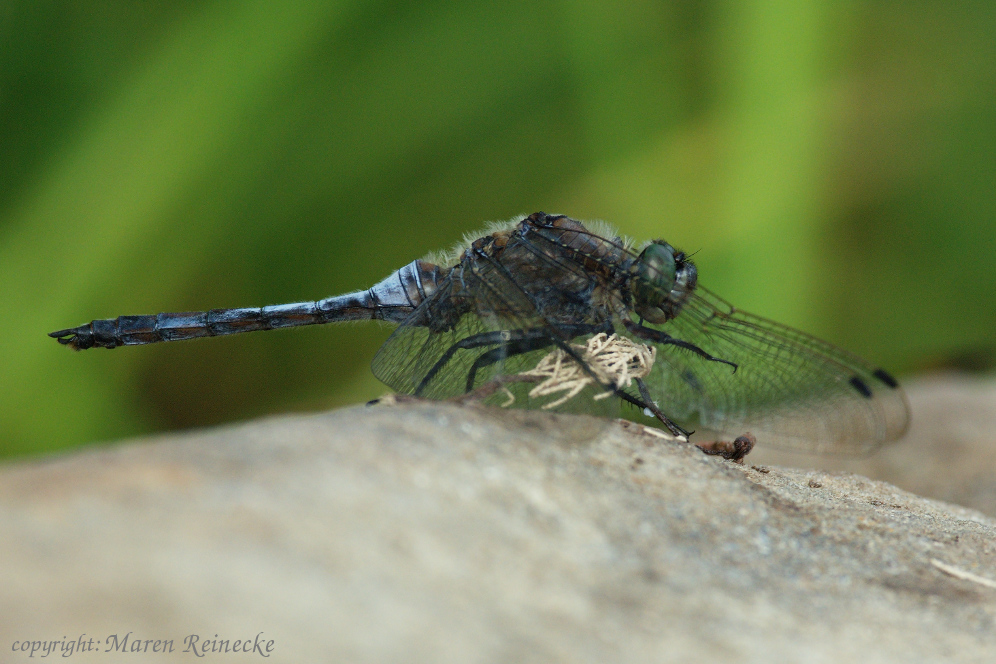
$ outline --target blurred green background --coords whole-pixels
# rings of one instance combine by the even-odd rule
[[[981,2],[583,2],[535,0],[503,3],[409,2],[7,2],[0,5],[0,454],[25,454],[135,434],[357,403],[386,391],[369,373],[369,361],[390,330],[373,322],[74,354],[45,336],[51,330],[118,315],[311,300],[371,285],[392,270],[491,221],[540,210],[608,220],[636,239],[662,237],[695,255],[703,283],[740,306],[837,342],[903,375],[948,366],[989,367],[996,327],[996,3]]]

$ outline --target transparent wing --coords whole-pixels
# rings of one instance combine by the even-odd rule
[[[692,343],[713,356],[738,364],[737,371],[722,363],[711,362],[687,350],[667,345],[659,345],[657,361],[648,382],[663,411],[677,421],[693,428],[699,425],[733,437],[749,431],[765,444],[812,452],[862,454],[901,436],[908,426],[909,412],[905,394],[890,375],[859,358],[828,343],[788,327],[739,310],[717,296],[699,286],[677,318],[659,327],[673,337]]]
[[[437,399],[457,397],[503,376],[512,376],[534,369],[541,360],[556,348],[552,341],[553,334],[569,343],[585,337],[585,332],[573,335],[563,316],[576,294],[587,289],[593,278],[578,265],[526,241],[520,240],[504,248],[501,264],[481,259],[464,261],[412,315],[397,328],[374,357],[372,369],[376,377],[397,391]],[[556,402],[562,394],[529,396],[536,382],[506,383],[484,401],[491,403],[538,409]],[[577,411],[609,415],[618,409],[618,399],[592,399],[603,390],[592,385],[555,408],[559,411]]]
[[[824,453],[863,453],[904,434],[910,417],[904,393],[887,373],[832,345],[772,321],[737,310],[700,286],[690,297],[677,318],[655,327],[712,355],[739,365],[737,371],[674,345],[658,344],[657,360],[646,382],[665,413],[687,428],[706,427],[733,438],[749,431],[765,444]],[[511,239],[502,252],[500,264],[483,258],[464,259],[440,286],[387,341],[373,361],[374,375],[397,391],[439,399],[465,394],[471,375],[473,388],[499,377],[531,370],[553,349],[550,345],[524,343],[526,334],[547,329],[565,330],[568,324],[603,324],[606,320],[593,320],[592,289],[598,281],[583,263],[607,275],[638,258],[617,239],[608,239],[575,227],[566,232],[549,230]],[[588,389],[557,409],[604,412],[619,403],[617,399],[592,400],[598,389]],[[556,398],[529,399],[529,385],[510,385],[517,406],[538,407],[549,404]],[[579,251],[578,239],[583,235],[594,240]],[[501,392],[490,400],[495,404],[508,400]],[[574,341],[590,334],[578,332]]]

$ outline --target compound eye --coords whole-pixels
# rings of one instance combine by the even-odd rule
[[[670,292],[674,285],[676,278],[676,262],[673,248],[669,244],[653,243],[645,248],[639,259],[638,275],[641,281],[665,295]]]
[[[647,246],[638,258],[636,276],[633,285],[633,290],[635,309],[640,316],[655,324],[667,321],[667,315],[661,307],[667,299],[675,284],[677,268],[673,248],[663,243],[654,243]]]

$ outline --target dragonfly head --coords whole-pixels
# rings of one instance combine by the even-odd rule
[[[634,298],[634,307],[638,315],[652,323],[663,323],[675,317],[696,286],[697,278],[697,271],[693,263],[681,252],[662,240],[654,240],[644,249],[635,264],[635,277],[633,281],[632,291]]]

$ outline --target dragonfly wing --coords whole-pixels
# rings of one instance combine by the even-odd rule
[[[453,270],[434,295],[421,304],[409,318],[399,326],[375,356],[372,368],[378,378],[397,391],[439,400],[467,393],[469,376],[474,373],[472,388],[503,375],[517,374],[531,369],[554,348],[548,332],[552,325],[541,313],[536,294],[526,290],[519,282],[533,278],[529,270],[520,269],[515,276],[502,264],[480,258],[475,260],[466,259]],[[505,265],[516,259],[515,247],[507,247],[503,255]],[[544,259],[530,254],[528,264],[538,268]]]
[[[599,324],[590,318],[590,297],[597,278],[566,257],[544,238],[513,236],[500,253],[500,260],[483,253],[463,258],[432,297],[428,298],[390,337],[374,358],[373,373],[396,391],[438,399],[458,396],[498,378],[531,371],[558,348],[554,338],[565,344],[578,343],[593,333],[583,330]],[[503,388],[484,400],[489,403],[612,415],[618,411],[618,399],[593,399],[605,390],[589,381],[559,384],[564,389],[534,390],[544,379],[536,377],[526,382],[503,382]]]
[[[808,452],[858,454],[866,453],[886,442],[899,438],[908,427],[909,411],[905,395],[894,379],[882,370],[833,345],[783,325],[736,309],[720,298],[700,287],[690,298],[680,315],[660,328],[672,336],[695,345],[711,355],[738,364],[735,373],[729,365],[708,361],[688,350],[668,345],[659,346],[655,367],[648,381],[663,410],[680,422],[695,426],[702,426],[734,437],[749,431],[763,443]]]
[[[502,331],[530,325],[529,302],[513,293],[499,294],[471,270],[462,270],[458,266],[433,295],[427,299],[393,333],[374,357],[372,369],[377,378],[399,392],[440,400],[465,393],[468,374],[477,358],[501,344],[487,342]]]

